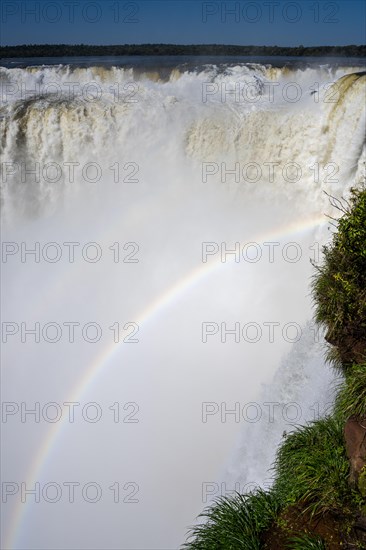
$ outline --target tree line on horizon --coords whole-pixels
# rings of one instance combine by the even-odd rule
[[[0,47],[0,58],[25,57],[57,57],[80,56],[157,56],[184,55],[207,56],[294,56],[298,57],[311,56],[319,57],[324,56],[366,57],[366,45],[328,46],[317,46],[305,47],[301,45],[297,47],[263,46],[256,46],[250,45],[246,46],[213,44],[201,45],[150,44],[101,45],[92,45],[80,44],[76,45],[58,44],[32,44],[28,45],[6,46]]]

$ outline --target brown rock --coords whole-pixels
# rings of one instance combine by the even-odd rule
[[[366,548],[366,534],[361,523],[361,518],[357,518],[357,524],[349,530],[351,516],[343,516],[327,510],[319,515],[313,515],[304,503],[299,502],[283,511],[280,516],[280,521],[274,522],[270,528],[262,535],[262,544],[264,550],[282,550],[293,547],[290,543],[292,537],[302,535],[306,533],[311,536],[319,536],[326,544],[327,550],[333,550],[346,549]]]
[[[326,341],[337,348],[339,357],[343,365],[360,364],[366,361],[366,338],[362,335],[357,334],[357,336],[344,334],[335,337],[328,331],[325,336]]]
[[[346,448],[348,459],[349,457],[351,471],[350,472],[350,482],[355,485],[358,481],[358,477],[361,471],[366,464],[366,418],[358,419],[352,417],[346,422],[344,430],[344,435],[346,443]]]

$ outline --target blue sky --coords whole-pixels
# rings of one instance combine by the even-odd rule
[[[295,1],[279,0],[223,1],[204,2],[195,0],[2,0],[1,17],[2,45],[9,45],[33,43],[105,44],[144,43],[174,43],[179,44],[200,43],[243,44],[291,46],[304,45],[340,45],[365,43],[366,13],[364,0],[340,0],[332,2],[325,0],[299,0]]]

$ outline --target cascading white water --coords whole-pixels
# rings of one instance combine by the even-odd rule
[[[331,398],[331,375],[323,364],[323,349],[314,336],[310,295],[311,259],[318,261],[320,249],[330,234],[324,213],[333,213],[324,191],[340,198],[365,178],[364,109],[365,78],[360,67],[277,68],[255,64],[164,70],[163,64],[154,71],[100,67],[79,68],[64,65],[0,70],[4,101],[1,110],[3,240],[6,246],[3,264],[3,320],[19,327],[2,348],[7,367],[3,375],[3,400],[15,403],[61,403],[63,415],[60,421],[21,422],[20,413],[9,415],[3,432],[10,444],[4,456],[4,480],[27,484],[57,482],[64,491],[56,503],[10,495],[4,512],[8,527],[3,546],[11,548],[173,548],[182,543],[188,526],[211,498],[225,491],[254,484],[266,484],[275,448],[293,418],[300,423],[315,417]],[[103,413],[99,422],[88,422],[78,413],[74,423],[66,419],[65,402],[97,403]],[[98,483],[103,493],[93,505],[76,493],[75,503],[69,503],[64,482]],[[82,337],[82,327],[91,322],[99,324],[102,336],[93,343]],[[40,322],[40,342],[20,330],[22,321],[29,328]],[[135,422],[114,422],[115,403],[120,403],[122,419],[133,413]],[[39,263],[32,254],[22,256],[22,246],[40,250]],[[122,342],[138,326],[138,343]],[[254,403],[261,418],[255,423],[247,404]],[[78,322],[73,343],[66,327]],[[286,405],[293,403],[301,408],[301,419]],[[202,243],[209,243],[207,259],[202,261]],[[48,335],[41,332],[46,323],[54,323]],[[115,484],[120,483],[119,503],[115,501]],[[58,341],[55,336],[55,324],[63,329]],[[266,403],[277,404],[271,417]],[[237,253],[221,257],[224,247]],[[115,322],[120,325],[119,344],[116,340]],[[225,337],[223,324],[232,332]]]

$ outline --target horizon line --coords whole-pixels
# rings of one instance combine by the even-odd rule
[[[100,47],[132,46],[168,46],[181,47],[206,46],[248,48],[286,48],[293,49],[324,48],[364,47],[366,47],[366,44],[354,44],[332,45],[319,45],[317,44],[305,46],[301,44],[293,46],[280,46],[276,44],[267,45],[263,44],[259,45],[251,44],[235,44],[213,43],[190,43],[186,44],[166,42],[145,42],[141,43],[125,43],[103,44],[77,43],[27,43],[11,45],[12,44],[1,45],[0,48],[17,47],[42,46],[77,46]]]

